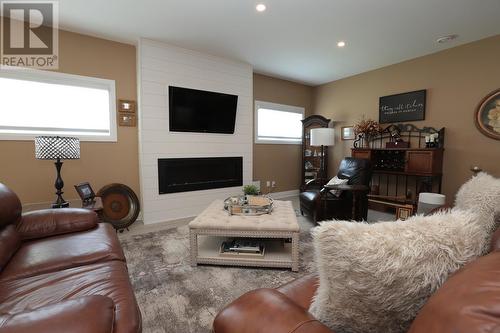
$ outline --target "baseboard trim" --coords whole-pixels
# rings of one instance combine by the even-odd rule
[[[150,226],[154,225],[163,224],[170,227],[176,227],[181,226],[188,223],[198,215],[191,215],[189,216],[177,217],[165,220],[154,220],[147,223],[144,222],[144,220],[140,221],[146,226]]]
[[[148,226],[153,225],[162,224],[166,226],[177,227],[188,223],[189,219],[193,219],[197,216],[195,215],[191,216],[185,216],[173,218],[174,219],[164,220],[151,221],[143,224]],[[276,200],[279,199],[291,197],[299,195],[300,191],[298,190],[292,190],[265,194]]]
[[[299,195],[300,191],[298,189],[296,190],[283,191],[281,192],[270,193],[269,196],[274,199],[280,199]]]
[[[194,217],[189,218],[185,218],[166,221],[161,221],[153,222],[146,224],[142,221],[141,221],[136,224],[131,226],[128,231],[126,231],[119,235],[121,237],[125,237],[154,232],[163,230],[176,228],[188,225],[188,224]]]

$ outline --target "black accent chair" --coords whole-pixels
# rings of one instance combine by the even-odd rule
[[[330,188],[323,187],[313,180],[306,184],[304,190],[300,195],[300,206],[301,214],[311,217],[314,222],[331,219],[354,220],[366,220],[368,209],[368,198],[367,196],[372,175],[372,166],[370,160],[347,157],[341,161],[337,177],[341,179],[349,179],[347,185],[341,186],[342,192],[339,197],[335,196],[330,193]],[[353,198],[355,203],[355,207],[353,207]]]

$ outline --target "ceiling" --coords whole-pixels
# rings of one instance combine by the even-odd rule
[[[435,52],[490,36],[500,34],[500,0],[59,0],[60,25],[63,29],[134,44],[141,37],[162,41],[183,47],[250,63],[257,72],[312,85],[316,85]],[[435,42],[438,37],[450,34],[458,34],[459,38],[449,43],[439,44]],[[256,12],[255,7],[260,1],[268,7],[264,13]],[[338,48],[335,43],[344,39],[347,45],[343,48]]]

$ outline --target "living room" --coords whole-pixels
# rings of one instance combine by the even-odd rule
[[[500,258],[497,226],[500,221],[500,63],[500,1],[492,0],[478,2],[449,0],[409,2],[331,1],[171,1],[163,2],[64,0],[56,1],[1,1],[0,145],[0,332],[433,332],[495,332],[500,326],[498,306]]]

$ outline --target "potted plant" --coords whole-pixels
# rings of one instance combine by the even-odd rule
[[[259,195],[260,193],[260,191],[258,187],[254,185],[246,185],[243,187],[243,191],[245,195]]]

